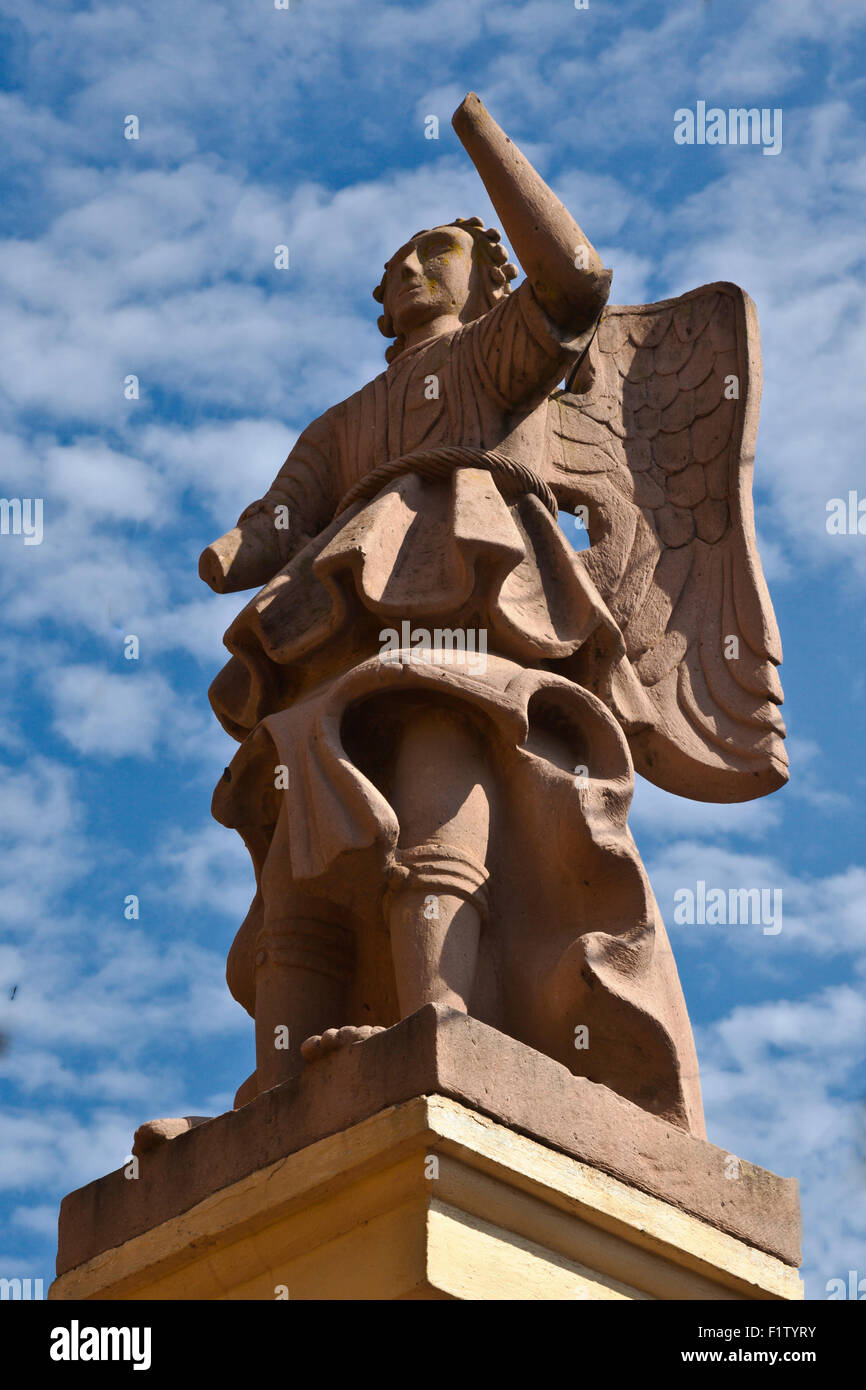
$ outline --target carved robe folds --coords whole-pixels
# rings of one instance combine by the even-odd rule
[[[306,429],[267,496],[244,515],[287,505],[293,522],[283,568],[244,609],[225,635],[232,658],[213,684],[210,700],[222,724],[242,744],[214,795],[215,818],[242,833],[255,863],[258,892],[230,954],[228,976],[233,995],[253,1014],[256,945],[270,926],[294,915],[333,921],[337,934],[317,948],[313,927],[308,950],[346,978],[346,1018],[388,1025],[399,1019],[382,901],[400,864],[398,819],[388,799],[390,754],[401,725],[420,701],[458,707],[483,740],[498,786],[487,863],[454,871],[474,875],[484,920],[471,1014],[684,1128],[704,1134],[697,1064],[675,965],[658,910],[626,822],[633,785],[632,757],[617,718],[587,686],[600,687],[625,657],[621,632],[545,504],[534,494],[505,497],[485,468],[463,467],[438,480],[407,472],[334,517],[342,496],[372,469],[409,452],[454,444],[499,452],[545,476],[550,394],[587,347],[593,329],[570,340],[547,318],[527,283],[461,331],[404,351],[387,371]],[[470,635],[463,653],[383,652],[383,631],[450,629]],[[277,766],[288,769],[288,791],[275,787]]]

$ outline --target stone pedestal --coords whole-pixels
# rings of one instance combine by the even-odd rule
[[[799,1215],[796,1183],[755,1167],[675,1128],[475,1020],[431,1006],[371,1040],[313,1064],[298,1078],[167,1143],[142,1159],[137,1180],[115,1172],[65,1197],[61,1210],[57,1279],[49,1293],[51,1299],[555,1299],[799,1299]]]

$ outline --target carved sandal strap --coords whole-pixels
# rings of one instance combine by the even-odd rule
[[[428,478],[445,479],[462,466],[488,470],[502,490],[513,495],[535,494],[556,519],[558,512],[557,500],[549,485],[530,468],[495,450],[485,450],[468,446],[442,446],[408,453],[378,466],[353,485],[343,497],[335,512],[336,517],[357,501],[372,499],[387,483],[399,476],[412,472]]]

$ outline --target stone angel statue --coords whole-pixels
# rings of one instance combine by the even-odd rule
[[[755,544],[750,487],[761,379],[757,325],[752,301],[733,284],[717,283],[651,306],[608,306],[611,275],[574,219],[472,93],[452,121],[486,188],[526,277],[519,285],[497,231],[470,217],[416,232],[392,255],[376,290],[388,369],[306,427],[268,490],[201,556],[200,575],[217,592],[258,589],[224,636],[230,658],[210,689],[215,714],[240,746],[213,797],[215,819],[241,832],[254,864],[257,892],[228,957],[229,988],[255,1020],[257,1067],[235,1097],[238,1107],[336,1048],[358,1043],[432,1001],[470,1014],[699,1137],[704,1133],[696,1053],[675,964],[658,907],[626,822],[636,768],[660,787],[697,800],[738,801],[766,794],[785,782],[778,635]],[[557,523],[560,510],[586,516],[590,548],[576,552]]]

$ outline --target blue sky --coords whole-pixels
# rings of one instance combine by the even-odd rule
[[[866,489],[863,460],[866,343],[864,75],[866,13],[848,0],[685,0],[675,3],[453,0],[411,5],[294,0],[285,12],[262,0],[157,0],[146,6],[2,3],[2,301],[5,342],[0,368],[1,495],[44,498],[44,542],[0,536],[4,636],[0,681],[0,1026],[8,1041],[0,1059],[0,1274],[51,1278],[59,1197],[122,1163],[143,1118],[224,1110],[253,1065],[252,1025],[224,987],[224,958],[251,896],[252,873],[239,839],[209,820],[210,791],[234,747],[209,713],[206,688],[223,661],[221,634],[243,599],[213,596],[197,578],[197,554],[265,489],[303,426],[384,367],[372,292],[387,256],[417,227],[472,214],[497,219],[448,122],[464,93],[474,89],[564,199],[614,272],[612,302],[647,303],[720,278],[741,283],[758,305],[763,345],[764,394],[756,464],[756,512],[764,564],[782,631],[791,785],[763,802],[718,807],[688,803],[639,783],[632,822],[671,935],[699,1048],[710,1139],[734,1153],[801,1181],[808,1298],[824,1298],[828,1279],[866,1272],[864,1043],[866,952],[863,728],[866,535],[828,535],[827,501]],[[752,146],[677,146],[673,112],[698,103],[783,110],[783,150],[772,158]],[[782,888],[784,928],[675,926],[673,892],[702,879],[714,886]],[[140,920],[124,920],[126,895],[140,896]],[[140,660],[124,660],[125,635],[140,638]],[[290,269],[274,269],[275,245],[290,246]],[[123,139],[127,115],[139,116],[140,139]],[[423,138],[428,114],[440,118],[439,140]],[[140,399],[124,399],[127,375],[140,378]]]

